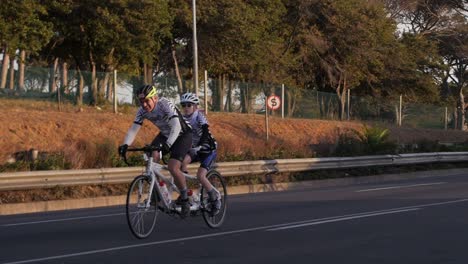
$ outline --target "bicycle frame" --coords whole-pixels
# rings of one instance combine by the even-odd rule
[[[166,177],[160,172],[164,169],[168,170],[167,166],[154,162],[154,159],[151,153],[144,153],[144,158],[146,162],[145,171],[143,175],[150,177],[151,181],[150,184],[149,197],[153,197],[152,196],[154,189],[156,189],[157,194],[161,199],[162,203],[167,211],[171,211],[175,208],[171,208],[172,202],[167,204],[167,200],[163,199],[161,188],[159,184],[157,184],[156,179],[164,181],[167,186],[170,196],[173,191],[180,193],[180,191],[175,184],[173,177]],[[198,196],[198,199],[194,199],[195,204],[191,206],[190,210],[192,211],[200,208],[200,200]],[[197,177],[186,173],[182,172],[183,176],[187,179],[194,180],[198,181]],[[146,203],[145,207],[149,208],[150,204],[150,198]],[[199,196],[200,194],[201,186],[198,190],[198,194],[192,194],[192,196],[195,195]],[[155,185],[157,188],[154,188]]]
[[[120,154],[123,158],[126,164],[131,165],[127,162],[126,151],[143,151],[143,156],[146,163],[142,175],[135,177],[130,186],[127,193],[126,206],[126,210],[127,222],[133,235],[140,239],[148,237],[154,228],[159,210],[169,215],[176,214],[180,214],[182,210],[181,206],[176,206],[172,199],[173,192],[181,193],[174,183],[174,178],[163,175],[162,170],[167,169],[167,166],[154,162],[153,154],[155,151],[161,154],[160,149],[154,146],[146,145],[145,147],[124,149]],[[199,185],[198,192],[194,193],[189,189],[190,216],[202,215],[205,222],[211,228],[216,228],[222,226],[226,212],[226,203],[227,195],[226,186],[220,174],[215,170],[210,170],[207,175],[207,179],[216,183],[217,188],[222,192],[217,191],[217,200],[218,204],[216,208],[213,207],[213,203],[209,199],[202,185],[195,176],[185,173],[181,173],[187,180],[195,180]],[[164,192],[167,186],[168,195]],[[180,217],[186,218],[185,214]]]

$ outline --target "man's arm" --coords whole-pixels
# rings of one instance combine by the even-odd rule
[[[129,129],[125,137],[124,142],[123,144],[130,145],[132,144],[137,134],[141,127],[141,125],[139,124],[133,123],[131,127]]]
[[[181,131],[181,127],[180,122],[178,116],[173,116],[169,121],[169,127],[171,128],[170,133],[166,142],[169,148],[170,147],[171,147],[177,139]]]

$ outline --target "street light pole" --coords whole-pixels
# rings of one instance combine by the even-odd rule
[[[196,0],[192,0],[193,18],[193,46],[194,60],[193,58],[194,66],[194,85],[195,93],[198,97],[198,86],[199,88],[198,79],[198,59],[197,42],[197,38],[196,19]]]

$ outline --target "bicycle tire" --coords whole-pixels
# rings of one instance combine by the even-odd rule
[[[208,195],[205,189],[202,186],[201,193],[201,201],[203,204],[202,215],[205,222],[210,228],[218,228],[224,223],[226,215],[228,194],[225,182],[223,178],[219,172],[215,170],[210,170],[206,177],[215,188],[220,192],[221,198],[221,207],[217,213],[213,214],[213,212],[208,209]]]
[[[159,210],[157,206],[158,202],[157,195],[153,195],[152,194],[152,201],[147,209],[146,202],[149,196],[150,178],[141,174],[133,180],[128,190],[126,202],[126,216],[128,225],[133,235],[138,238],[141,239],[148,237],[152,232],[155,226]],[[157,191],[153,190],[153,194]]]

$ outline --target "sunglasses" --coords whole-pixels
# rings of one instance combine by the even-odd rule
[[[194,104],[188,103],[181,103],[181,106],[184,107],[190,107]]]

